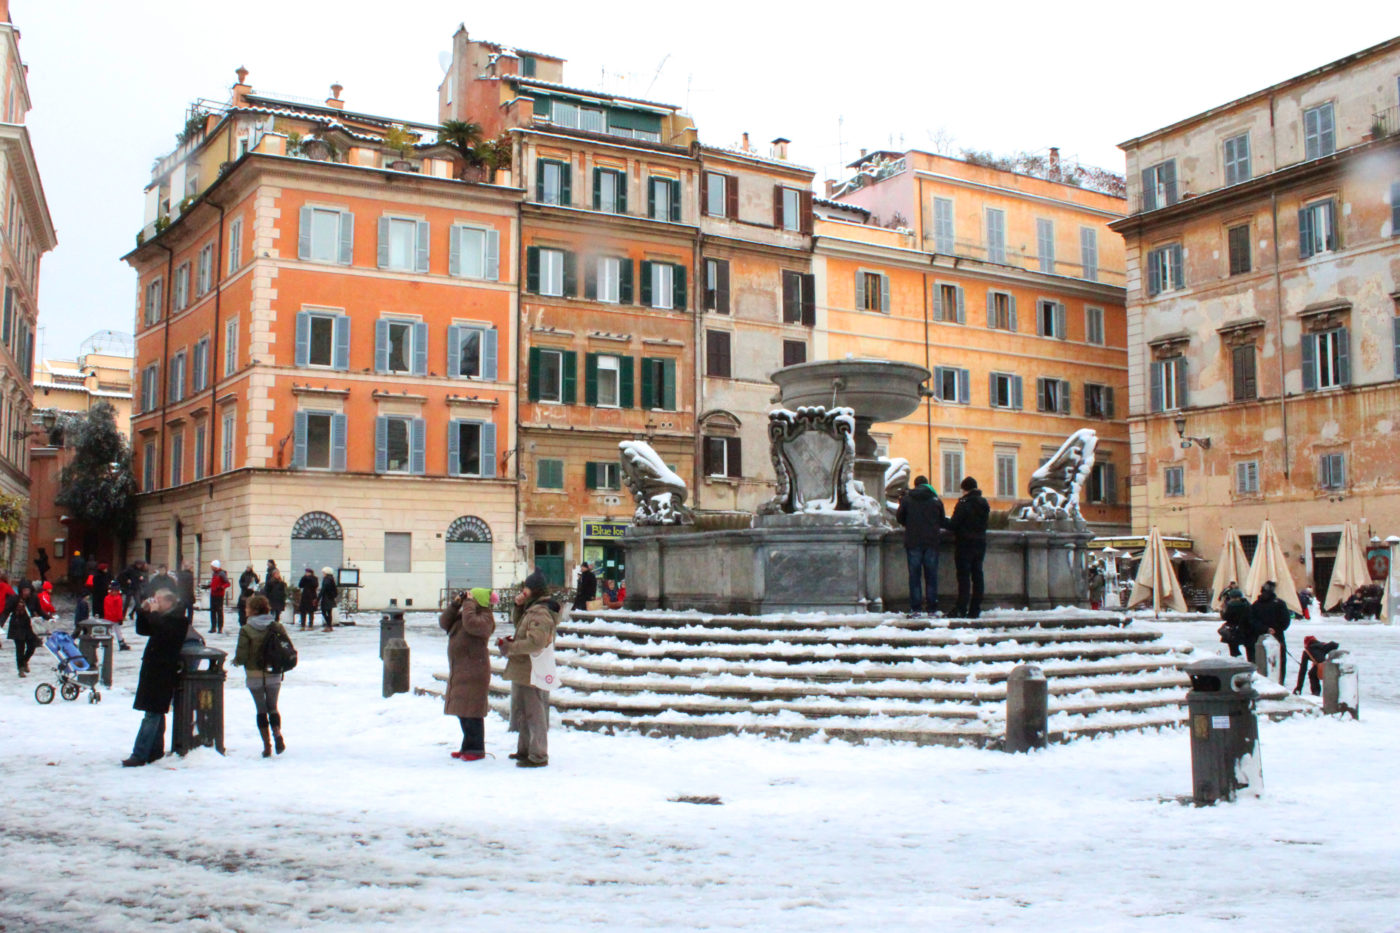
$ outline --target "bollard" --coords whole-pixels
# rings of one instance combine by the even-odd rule
[[[1256,639],[1254,666],[1260,676],[1267,680],[1282,682],[1280,645],[1278,641],[1273,635],[1266,633]]]
[[[410,688],[410,648],[402,638],[393,638],[383,647],[383,697],[387,698],[396,693],[408,693]]]
[[[1210,805],[1219,800],[1233,801],[1239,793],[1257,796],[1262,793],[1262,771],[1256,718],[1253,705],[1258,695],[1251,685],[1255,667],[1244,660],[1212,656],[1193,663],[1184,668],[1192,683],[1187,698],[1190,714],[1193,790],[1193,799],[1197,806]]]
[[[1350,713],[1354,719],[1359,719],[1359,678],[1355,665],[1347,659],[1347,652],[1343,650],[1335,650],[1329,654],[1327,659],[1320,666],[1323,685],[1322,697],[1324,714]]]
[[[390,608],[381,615],[380,624],[380,637],[379,656],[383,660],[385,648],[389,641],[393,639],[405,639],[405,623],[403,610]]]
[[[1013,753],[1046,747],[1048,740],[1048,682],[1042,669],[1038,665],[1022,664],[1012,670],[1007,680],[1006,723],[1004,750]]]
[[[195,747],[213,746],[220,754],[224,753],[224,723],[223,708],[226,652],[196,643],[187,643],[181,653],[180,672],[174,699],[174,718],[171,748],[182,756]]]

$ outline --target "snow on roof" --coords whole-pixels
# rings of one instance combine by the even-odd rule
[[[753,151],[702,143],[701,150],[715,152],[744,158],[768,164],[782,166],[798,172],[814,173],[814,169],[788,160],[765,156]]]
[[[580,88],[560,83],[547,81],[537,78],[514,75],[504,76],[518,84],[536,86],[547,89],[558,90],[592,97],[664,109],[678,112],[681,108],[677,105],[622,96],[598,90]]]

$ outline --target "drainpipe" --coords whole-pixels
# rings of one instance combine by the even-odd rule
[[[222,280],[224,276],[225,252],[225,209],[223,205],[210,201],[219,210],[220,216],[217,252],[215,264],[215,292],[214,319],[210,343],[210,350],[205,361],[209,398],[209,429],[207,433],[206,453],[208,462],[206,477],[208,481],[208,496],[211,500],[214,494],[213,485],[214,469],[216,461],[215,452],[216,413],[215,408],[218,381],[216,361],[219,355]]]
[[[173,251],[163,243],[156,244],[167,253],[167,265],[162,292],[163,340],[161,359],[161,378],[158,385],[160,396],[160,419],[159,423],[157,489],[164,489],[166,477],[165,446],[166,417],[168,404],[169,372],[169,361],[168,354],[170,319],[173,306]]]
[[[527,574],[530,570],[527,547],[521,539],[521,508],[520,477],[523,447],[520,390],[521,368],[526,369],[526,384],[528,393],[528,360],[525,353],[525,319],[523,311],[527,256],[523,235],[523,211],[524,197],[517,201],[517,217],[516,236],[518,257],[517,262],[517,304],[514,323],[517,331],[514,420],[516,444],[513,461],[514,477],[513,541],[517,554],[517,567],[524,562]],[[525,154],[523,138],[518,138],[518,158],[514,161],[521,169],[515,180],[521,180],[519,176],[525,174]]]
[[[1283,306],[1281,286],[1277,193],[1275,188],[1271,193],[1272,245],[1275,294],[1275,308],[1278,348],[1278,362],[1280,377],[1280,395],[1279,400],[1283,446],[1283,470],[1285,479],[1290,479],[1290,458],[1287,411],[1286,370],[1284,355],[1285,347],[1283,337]],[[1275,98],[1270,96],[1270,138],[1272,154],[1271,171],[1277,171],[1277,140],[1275,122]]]
[[[695,244],[695,259],[698,270],[692,275],[699,297],[692,315],[693,326],[692,331],[693,355],[692,375],[693,399],[692,487],[695,492],[695,508],[701,507],[701,496],[704,489],[702,481],[704,450],[700,420],[704,382],[702,371],[701,339],[702,331],[701,323],[704,312],[705,286],[703,253],[705,238],[703,230],[698,230]]]
[[[930,340],[929,336],[930,316],[927,272],[921,275],[923,294],[924,336],[925,362],[925,368],[932,373]],[[933,397],[929,396],[924,401],[926,416],[927,463],[928,475],[933,476],[932,410],[933,404]]]

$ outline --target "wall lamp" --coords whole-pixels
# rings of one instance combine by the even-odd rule
[[[19,439],[43,433],[51,433],[57,425],[58,419],[57,412],[52,409],[45,409],[39,413],[39,424],[29,429],[16,429],[11,432],[13,438]]]
[[[1185,417],[1179,417],[1175,419],[1174,424],[1177,434],[1181,438],[1180,447],[1187,448],[1191,447],[1193,443],[1205,450],[1209,450],[1211,446],[1211,439],[1207,437],[1191,437],[1184,434],[1186,423]]]

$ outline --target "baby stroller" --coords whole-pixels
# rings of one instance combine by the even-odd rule
[[[57,670],[58,691],[66,701],[76,700],[85,688],[90,691],[89,703],[100,702],[101,696],[96,687],[99,676],[98,671],[88,662],[69,634],[62,632],[54,632],[45,639],[44,645],[57,661]],[[55,684],[45,682],[38,685],[35,690],[35,700],[41,704],[50,704],[55,697]]]

